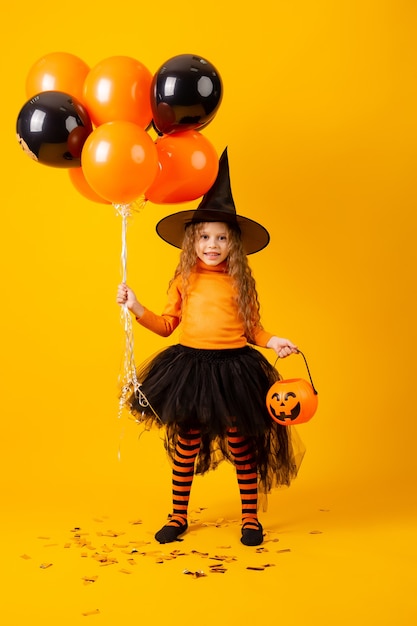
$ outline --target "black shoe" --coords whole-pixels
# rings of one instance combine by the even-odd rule
[[[263,543],[263,528],[259,521],[254,520],[252,521],[247,521],[243,524],[242,529],[242,534],[241,541],[244,545],[249,546],[255,546],[259,545]],[[259,528],[255,529],[251,527],[256,523]]]
[[[183,524],[177,520],[172,520],[169,524],[165,525],[155,534],[155,538],[159,543],[163,544],[172,542],[178,540],[179,536],[186,532],[188,525],[187,520]]]

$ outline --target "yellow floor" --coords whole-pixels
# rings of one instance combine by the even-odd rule
[[[92,484],[77,485],[61,491],[38,491],[8,494],[13,507],[6,506],[1,522],[2,552],[1,624],[12,626],[33,623],[53,626],[91,622],[106,625],[182,623],[186,620],[199,626],[252,623],[343,625],[411,625],[417,623],[417,604],[415,590],[417,556],[415,496],[387,486],[385,494],[371,486],[314,484],[312,476],[302,475],[290,487],[270,495],[268,510],[260,515],[267,535],[262,548],[249,548],[239,544],[239,505],[232,467],[223,464],[216,472],[195,480],[191,503],[191,525],[182,542],[161,546],[152,537],[167,513],[169,469],[166,473],[167,484],[160,487],[144,479],[135,493],[131,483],[124,493],[121,485],[95,491]]]

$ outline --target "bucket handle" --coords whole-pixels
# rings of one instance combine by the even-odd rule
[[[304,354],[301,350],[298,349],[297,354],[299,354],[303,357],[304,361],[309,377],[312,388],[315,395],[318,395],[318,393],[314,385],[310,371],[307,361],[307,360]],[[279,358],[278,356],[275,362],[276,363]]]

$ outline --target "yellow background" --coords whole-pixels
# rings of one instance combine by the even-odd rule
[[[189,620],[200,625],[249,622],[300,624],[410,624],[415,622],[416,504],[416,409],[413,394],[416,366],[415,330],[417,98],[415,33],[417,8],[413,0],[259,1],[250,6],[214,0],[210,3],[136,2],[75,4],[25,0],[9,5],[2,19],[1,96],[2,146],[1,306],[2,310],[1,427],[1,622],[8,626],[25,623],[76,624],[87,618],[102,624],[159,623]],[[158,436],[148,432],[139,439],[136,425],[125,416],[118,418],[117,383],[124,351],[124,338],[114,294],[120,278],[121,220],[112,207],[87,201],[72,187],[67,172],[32,162],[19,148],[15,135],[16,117],[26,100],[25,79],[33,62],[54,51],[72,52],[92,67],[106,57],[122,54],[138,59],[154,73],[164,61],[177,54],[196,53],[212,61],[223,79],[224,97],[217,116],[203,132],[219,153],[228,145],[234,198],[239,212],[263,223],[271,233],[270,247],[250,259],[257,281],[265,327],[296,342],[307,356],[319,397],[319,409],[313,420],[298,429],[308,449],[299,478],[290,489],[272,495],[262,519],[269,539],[262,554],[239,545],[239,498],[230,466],[195,481],[191,505],[205,510],[179,547],[189,554],[157,565],[151,552],[161,548],[152,537],[170,509],[169,468]],[[128,278],[146,305],[160,311],[178,255],[154,234],[157,220],[183,206],[149,205],[130,220],[128,232]],[[76,526],[102,544],[100,531],[116,526],[125,533],[123,541],[148,541],[145,554],[125,577],[122,548],[113,546],[120,563],[103,569],[64,544]],[[237,555],[225,574],[210,574],[198,581],[182,574],[183,569],[208,571],[208,562],[189,555],[192,550]],[[135,354],[138,362],[169,342],[135,326]],[[302,359],[294,356],[280,365],[283,376],[306,376]],[[258,572],[245,569],[261,563],[275,566]],[[82,577],[100,575],[96,583],[84,586]],[[98,608],[99,615],[82,616]],[[53,562],[45,571],[38,565]]]

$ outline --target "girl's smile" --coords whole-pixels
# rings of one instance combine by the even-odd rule
[[[213,266],[219,265],[221,263],[227,258],[230,246],[229,238],[227,229],[224,223],[220,222],[207,222],[202,225],[202,229],[198,235],[195,247],[198,258],[208,265]]]

